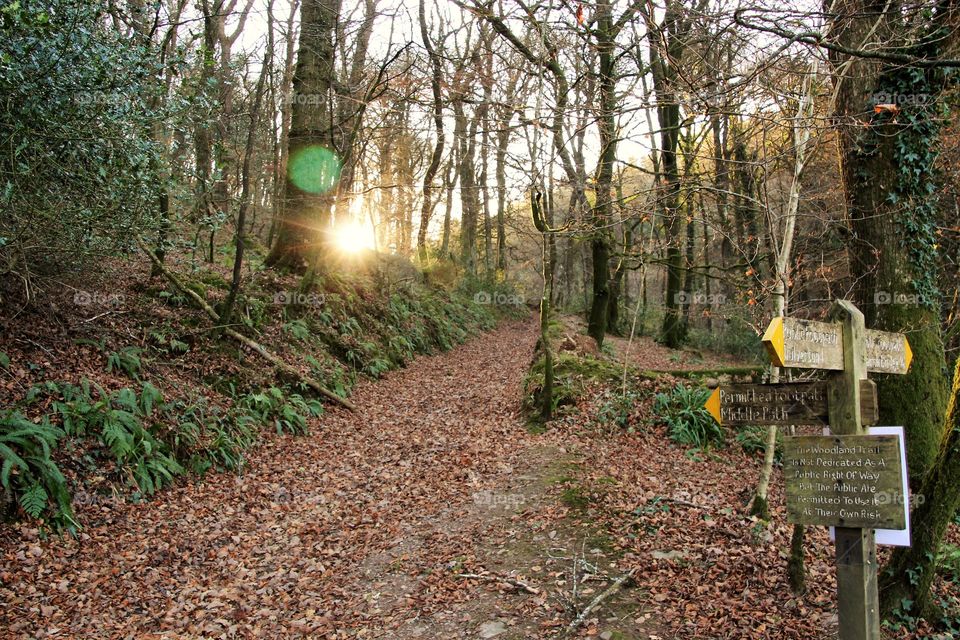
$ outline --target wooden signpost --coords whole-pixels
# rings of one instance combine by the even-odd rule
[[[906,499],[899,437],[884,435],[867,435],[863,427],[878,421],[876,386],[866,378],[868,373],[907,374],[913,355],[905,335],[865,329],[863,314],[849,301],[839,300],[830,311],[830,323],[775,317],[762,339],[774,365],[785,368],[823,369],[832,372],[826,381],[767,385],[728,385],[717,388],[704,405],[719,423],[730,426],[755,425],[829,426],[831,435],[784,437],[784,469],[789,523],[835,527],[840,640],[880,640],[875,529],[905,529],[904,503]]]

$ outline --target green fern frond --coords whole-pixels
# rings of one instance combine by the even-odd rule
[[[38,483],[34,483],[27,488],[19,497],[19,502],[21,506],[30,517],[39,518],[46,509],[48,501],[48,495],[43,486]]]

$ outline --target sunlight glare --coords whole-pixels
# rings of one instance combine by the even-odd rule
[[[375,247],[371,230],[355,221],[338,226],[334,232],[335,245],[341,250],[348,253],[356,253],[365,250],[371,250]]]

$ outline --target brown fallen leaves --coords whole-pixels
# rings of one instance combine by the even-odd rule
[[[808,593],[798,597],[789,592],[784,568],[790,530],[783,517],[781,481],[775,478],[771,494],[774,521],[765,528],[743,515],[760,465],[733,446],[693,460],[669,442],[660,428],[636,434],[594,428],[591,400],[544,435],[528,434],[518,413],[520,388],[536,339],[535,324],[511,323],[445,354],[421,359],[375,383],[362,383],[353,396],[360,413],[332,410],[313,425],[310,437],[268,437],[252,456],[244,475],[216,474],[179,485],[142,505],[115,502],[82,506],[86,527],[76,539],[43,538],[27,524],[6,530],[0,547],[0,635],[12,638],[256,638],[462,638],[506,630],[505,637],[558,637],[572,618],[561,597],[572,585],[568,559],[560,557],[582,538],[601,539],[608,550],[590,556],[609,577],[635,569],[637,587],[616,596],[636,607],[630,623],[648,638],[828,638],[834,627],[833,570],[825,531],[812,531],[807,548]],[[599,638],[610,625],[604,604],[577,633]],[[575,483],[589,499],[582,511],[565,506],[559,497]],[[587,601],[610,583],[600,576],[581,585]],[[519,565],[518,541],[540,540]],[[562,457],[565,482],[546,481]],[[463,579],[460,574],[499,576],[493,580]]]

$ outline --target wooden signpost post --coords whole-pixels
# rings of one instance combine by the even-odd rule
[[[784,469],[789,523],[836,527],[839,640],[880,640],[875,529],[902,529],[906,527],[903,505],[906,498],[901,465],[900,439],[895,436],[867,435],[864,427],[878,420],[876,387],[867,378],[868,372],[906,375],[913,355],[905,335],[865,329],[863,314],[849,301],[839,300],[830,311],[830,323],[775,317],[762,338],[774,365],[786,368],[822,369],[832,372],[826,381],[767,385],[730,385],[718,387],[704,405],[719,423],[730,426],[753,425],[799,425],[829,426],[831,435],[784,437]]]

